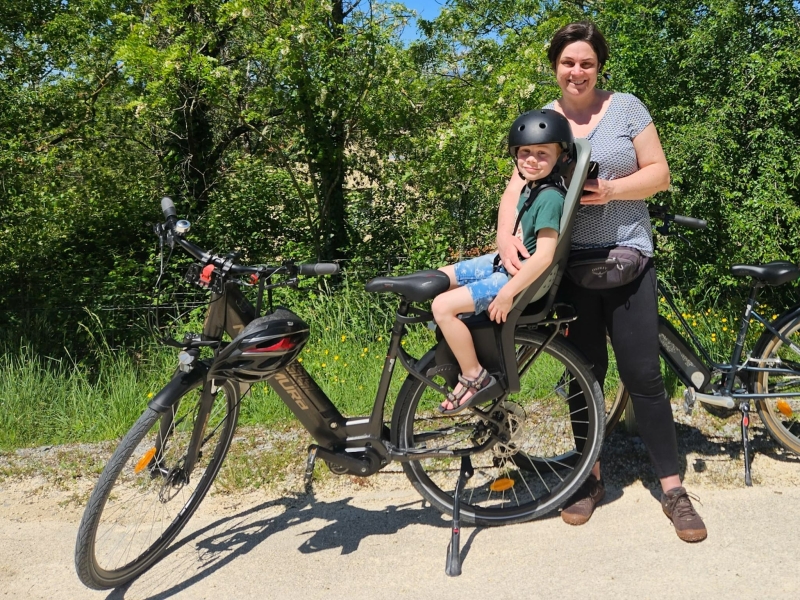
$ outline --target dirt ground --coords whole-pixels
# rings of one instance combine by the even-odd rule
[[[696,506],[708,524],[709,539],[697,545],[678,540],[653,491],[656,484],[640,439],[617,431],[606,442],[602,458],[608,494],[588,525],[571,528],[554,515],[530,523],[498,528],[462,529],[463,575],[450,579],[444,572],[449,522],[424,504],[397,467],[369,479],[327,477],[315,485],[313,497],[298,493],[303,457],[285,467],[289,475],[278,484],[234,493],[212,492],[164,559],[127,588],[95,593],[81,586],[72,566],[75,537],[85,499],[95,480],[79,473],[63,458],[71,453],[51,447],[0,455],[0,598],[187,598],[346,598],[350,600],[386,595],[397,598],[489,596],[540,598],[796,598],[800,592],[800,459],[778,449],[756,422],[754,429],[754,487],[744,487],[737,422],[696,414],[689,418],[676,412],[682,474],[687,486],[703,503]],[[108,451],[108,445],[99,445],[98,455]]]

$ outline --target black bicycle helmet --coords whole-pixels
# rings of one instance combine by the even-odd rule
[[[208,375],[209,379],[224,378],[247,382],[263,381],[296,359],[309,337],[309,326],[290,310],[277,306],[274,312],[254,320],[222,350],[216,358]]]
[[[511,127],[508,138],[508,149],[511,156],[516,158],[517,150],[520,146],[526,145],[559,143],[563,150],[571,154],[574,147],[574,139],[569,122],[564,116],[554,110],[548,109],[540,109],[524,113],[515,120]]]
[[[509,153],[515,160],[519,146],[529,145],[557,143],[562,147],[562,153],[558,158],[551,172],[541,183],[552,183],[566,190],[568,187],[574,170],[576,154],[574,139],[569,122],[564,116],[554,110],[548,109],[540,109],[524,113],[515,120],[511,127],[508,138],[508,147]],[[521,178],[525,178],[522,173],[518,172]]]

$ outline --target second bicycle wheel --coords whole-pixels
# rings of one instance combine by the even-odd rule
[[[184,467],[187,450],[195,424],[203,388],[202,381],[183,393],[171,409],[162,414],[148,408],[121,441],[105,468],[90,498],[79,528],[75,552],[76,570],[81,581],[88,587],[95,589],[109,589],[128,582],[152,566],[190,518],[206,494],[218,472],[232,439],[239,411],[239,391],[236,383],[227,381],[216,390],[204,430],[200,454],[190,474]]]
[[[501,525],[533,519],[560,507],[587,477],[600,452],[604,423],[604,401],[599,385],[589,369],[567,343],[559,337],[553,340],[531,365],[530,358],[547,339],[541,332],[519,330],[515,337],[521,380],[521,391],[501,400],[486,419],[469,410],[449,418],[435,411],[443,397],[409,374],[400,391],[392,420],[393,442],[399,449],[469,451],[475,472],[462,493],[461,518],[467,523],[482,525]],[[403,463],[404,470],[416,489],[441,512],[452,512],[454,490],[460,469],[460,459],[454,455]],[[433,356],[430,352],[424,369],[433,367]]]
[[[762,349],[754,358],[759,361],[758,367],[782,368],[796,373],[777,373],[759,372],[756,381],[757,392],[774,394],[785,393],[800,393],[800,351],[800,318],[791,320],[777,330],[790,341],[791,345],[785,343],[777,336],[766,334],[768,338],[765,344],[757,344]],[[756,406],[761,420],[772,437],[787,450],[800,455],[800,396],[777,396],[756,401]]]

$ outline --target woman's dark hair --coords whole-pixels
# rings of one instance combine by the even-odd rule
[[[586,21],[581,21],[568,24],[557,31],[554,35],[549,46],[547,56],[554,71],[559,57],[566,46],[578,41],[583,41],[589,43],[592,47],[597,56],[599,64],[598,71],[602,71],[603,67],[607,60],[609,55],[609,51],[607,43],[604,37],[600,31],[592,22]]]

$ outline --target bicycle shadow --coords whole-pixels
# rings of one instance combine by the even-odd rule
[[[357,552],[362,541],[371,536],[393,535],[409,525],[420,524],[446,529],[450,523],[429,506],[423,507],[422,499],[399,505],[391,505],[379,510],[368,510],[351,504],[352,496],[333,501],[316,501],[312,496],[295,495],[280,499],[266,502],[232,515],[221,518],[179,539],[153,567],[128,585],[115,589],[107,596],[108,600],[128,599],[133,597],[154,600],[169,598],[195,585],[254,549],[269,538],[300,525],[308,524],[312,527],[294,534],[303,537],[312,534],[297,547],[301,553],[310,554],[326,550],[340,549],[341,555]],[[464,560],[480,528],[476,528],[462,546],[461,555]],[[442,535],[442,554],[449,537]]]
[[[716,434],[711,434],[694,425],[675,422],[679,459],[678,474],[688,487],[699,484],[733,487],[744,486],[744,453],[740,431],[731,421]],[[652,496],[660,502],[661,488],[646,448],[640,437],[629,434],[619,426],[605,439],[600,458],[604,478],[608,493],[639,483],[650,490]],[[760,423],[753,422],[750,429],[751,465],[754,485],[765,484],[768,480],[752,461],[757,457],[764,466],[763,459],[800,465],[800,457],[784,452],[776,443]]]

